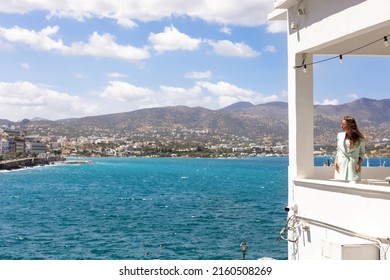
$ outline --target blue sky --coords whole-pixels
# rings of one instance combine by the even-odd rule
[[[258,104],[274,101],[287,101],[287,43],[285,22],[267,22],[267,16],[273,9],[273,0],[185,0],[76,0],[59,1],[45,0],[20,0],[16,1],[0,1],[0,118],[16,121],[26,118],[40,117],[55,120],[72,117],[79,117],[131,111],[144,108],[180,105],[218,109],[240,101],[247,101]],[[387,82],[390,72],[390,59],[382,57],[359,58],[346,56],[342,65],[335,60],[315,65],[315,104],[341,104],[363,97],[378,99],[390,98]]]

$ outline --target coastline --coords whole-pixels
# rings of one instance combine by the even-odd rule
[[[60,163],[63,164],[94,164],[95,162],[91,160],[65,160],[65,159]]]
[[[1,161],[0,162],[0,171],[6,171],[15,170],[40,166],[51,165],[58,165],[65,164],[69,165],[90,164],[95,164],[95,161],[92,159],[103,158],[170,158],[174,159],[181,158],[191,158],[189,157],[152,157],[148,156],[130,157],[77,157],[55,156],[48,156],[50,157],[38,158],[31,158],[33,157]],[[389,164],[384,160],[382,163],[382,159],[389,159],[385,158],[377,157],[379,158],[370,158],[370,160],[378,159],[378,162],[372,162],[371,165],[368,158],[364,158],[364,166],[374,166],[385,167]],[[251,158],[288,157],[288,155],[278,155],[273,154],[271,155],[264,156],[228,157],[216,157],[213,159],[234,159]],[[317,160],[316,166],[326,166],[326,160],[333,157],[332,155],[318,156],[318,155],[313,157]],[[214,157],[194,157],[197,158],[202,158],[209,159]],[[318,161],[321,159],[325,160],[322,162]]]
[[[33,157],[18,159],[2,161],[0,163],[0,170],[12,170],[38,166],[43,165],[48,165],[55,164],[61,162],[65,162],[65,158],[61,156],[48,156],[50,157],[40,158],[33,158]]]

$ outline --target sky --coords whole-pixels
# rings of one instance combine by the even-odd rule
[[[250,102],[256,105],[274,101],[287,101],[287,46],[286,21],[268,21],[267,16],[273,9],[274,0],[108,0],[12,0],[0,2],[0,118],[18,122],[23,119],[43,118],[51,120],[126,112],[146,108],[181,105],[216,110],[240,101]],[[342,65],[334,61],[317,64],[314,78],[315,104],[342,104],[364,97],[375,99],[389,98],[388,82],[390,71],[390,59],[382,57],[367,58],[345,57]]]

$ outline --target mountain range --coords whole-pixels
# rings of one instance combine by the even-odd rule
[[[39,119],[29,120],[25,119],[19,123],[13,123],[7,120],[0,120],[0,125],[11,125],[20,126],[32,134],[65,136],[69,137],[90,136],[121,136],[134,137],[134,136],[151,138],[158,135],[168,137],[173,133],[188,132],[201,132],[204,141],[211,137],[228,140],[232,138],[256,141],[267,141],[287,143],[288,137],[288,104],[284,102],[273,102],[256,105],[246,102],[239,102],[218,110],[212,110],[200,107],[172,106],[137,110],[129,112],[52,121]],[[375,100],[366,98],[362,98],[352,102],[339,105],[314,105],[314,136],[316,144],[325,145],[333,145],[343,116],[350,115],[356,118],[360,130],[373,142],[390,137],[390,99]]]

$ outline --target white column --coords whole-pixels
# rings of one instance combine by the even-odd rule
[[[289,55],[288,72],[288,107],[289,129],[289,180],[296,178],[309,178],[314,172],[313,145],[314,124],[313,103],[313,66],[309,64],[306,68],[306,74],[301,67],[294,70],[294,66],[303,64],[302,54],[294,54]],[[305,64],[312,62],[312,54],[306,54]]]
[[[290,207],[296,205],[294,197],[294,188],[293,179],[298,178],[308,178],[314,173],[313,142],[314,129],[313,98],[313,69],[312,65],[307,65],[305,73],[302,68],[294,69],[294,66],[302,65],[302,54],[289,53],[288,66],[288,110],[289,132],[289,150],[288,191],[288,203]],[[288,242],[288,260],[299,259],[299,255],[296,255],[296,249],[293,242]],[[306,54],[305,63],[311,63],[313,56],[310,54]],[[292,238],[291,233],[289,231],[289,237]],[[297,205],[299,211],[299,205]]]

